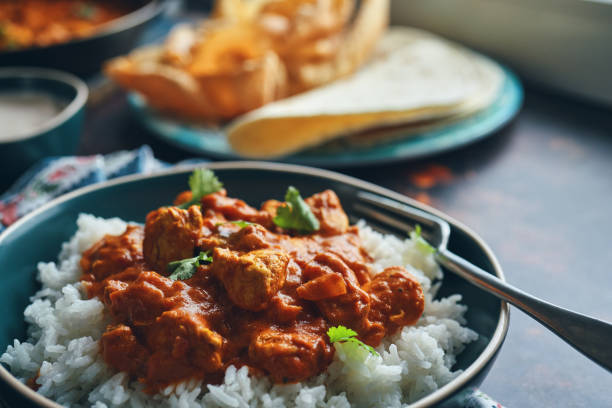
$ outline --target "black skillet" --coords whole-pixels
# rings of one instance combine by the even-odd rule
[[[35,47],[24,49],[0,52],[0,66],[30,66],[54,68],[74,73],[80,76],[88,76],[99,71],[104,61],[116,56],[126,53],[135,47],[142,34],[149,24],[161,15],[165,8],[166,0],[123,0],[133,4],[133,11],[104,25],[101,29],[91,36],[45,47]]]

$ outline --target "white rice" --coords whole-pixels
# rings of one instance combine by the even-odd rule
[[[337,345],[334,360],[326,372],[304,383],[287,385],[272,385],[268,379],[250,377],[246,366],[240,369],[230,366],[221,385],[209,385],[193,380],[168,388],[153,396],[144,393],[142,385],[107,367],[99,352],[99,340],[110,318],[99,299],[88,299],[79,280],[81,273],[79,262],[82,252],[106,234],[121,234],[128,224],[116,218],[107,220],[83,214],[78,217],[78,231],[63,247],[57,263],[38,263],[38,276],[43,288],[32,297],[24,313],[28,328],[28,341],[14,340],[0,359],[20,381],[25,382],[40,370],[37,380],[39,393],[65,406],[105,408],[114,407],[225,407],[229,408],[256,407],[327,407],[331,408],[362,407],[400,407],[434,391],[457,376],[459,372],[450,370],[465,344],[478,338],[475,332],[463,326],[466,307],[460,304],[461,294],[433,301],[438,285],[431,282],[442,278],[442,273],[432,256],[408,238],[404,240],[379,234],[361,222],[360,229],[364,247],[375,259],[374,269],[376,273],[388,266],[402,265],[418,278],[426,295],[425,313],[415,326],[405,327],[378,347],[379,357],[349,343]]]

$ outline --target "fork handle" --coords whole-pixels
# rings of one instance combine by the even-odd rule
[[[607,370],[612,372],[612,324],[593,318],[556,306],[520,290],[508,284],[462,258],[445,249],[436,252],[435,256],[440,264],[484,290],[515,306],[541,323],[573,347]]]

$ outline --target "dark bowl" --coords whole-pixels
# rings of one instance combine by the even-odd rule
[[[0,178],[0,191],[4,190],[16,178],[28,168],[43,157],[74,154],[79,142],[84,115],[84,108],[88,98],[88,87],[83,81],[71,74],[53,70],[37,68],[13,67],[15,68],[0,68],[0,92],[35,92],[50,95],[64,104],[63,108],[56,116],[27,132],[16,134],[12,137],[0,141],[0,160],[2,171],[2,178]]]
[[[4,351],[14,338],[22,339],[26,338],[26,326],[23,316],[23,310],[29,302],[29,298],[37,289],[36,262],[55,260],[62,244],[76,231],[75,221],[79,213],[85,212],[104,217],[118,217],[143,223],[147,211],[169,204],[178,192],[185,188],[190,168],[180,168],[151,176],[129,176],[99,185],[81,189],[53,201],[20,220],[0,235],[0,308],[4,312],[0,323],[0,351]],[[359,191],[369,191],[413,206],[437,215],[450,223],[452,232],[448,248],[503,280],[503,273],[495,257],[485,243],[473,232],[450,217],[401,195],[369,183],[333,172],[306,167],[256,162],[226,162],[209,164],[230,191],[254,206],[271,197],[280,198],[288,185],[294,185],[306,196],[330,187],[337,193],[350,217]],[[428,396],[414,403],[411,407],[423,407],[435,405],[448,406],[459,403],[476,386],[482,382],[505,338],[509,319],[508,306],[493,296],[474,287],[448,271],[440,292],[443,297],[457,292],[463,295],[463,303],[470,307],[466,315],[468,326],[479,334],[479,339],[471,344],[459,355],[454,368],[464,370],[458,377]],[[39,395],[15,379],[5,368],[0,365],[0,393],[11,405],[22,407],[48,407],[59,408],[57,404]]]
[[[35,47],[18,50],[0,52],[0,66],[33,66],[46,67],[64,70],[82,76],[87,76],[99,71],[104,61],[132,50],[137,44],[143,32],[150,23],[163,13],[165,0],[124,0],[128,3],[134,4],[134,11],[106,24],[91,36],[45,47]]]

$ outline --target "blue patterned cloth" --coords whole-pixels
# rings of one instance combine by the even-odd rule
[[[18,179],[12,187],[0,197],[0,232],[7,227],[32,210],[61,195],[82,187],[126,175],[140,173],[150,173],[168,166],[155,158],[151,149],[147,145],[133,151],[122,151],[106,155],[54,157],[46,158],[34,166]]]
[[[105,155],[53,157],[45,159],[33,167],[20,177],[11,188],[0,197],[0,232],[26,214],[53,199],[61,195],[85,186],[109,180],[117,177],[134,174],[148,174],[171,166],[155,158],[150,146],[143,146],[133,151],[122,151]],[[467,392],[464,402],[464,408],[503,408],[503,406],[478,389]],[[176,165],[204,162],[201,158],[179,162]]]

